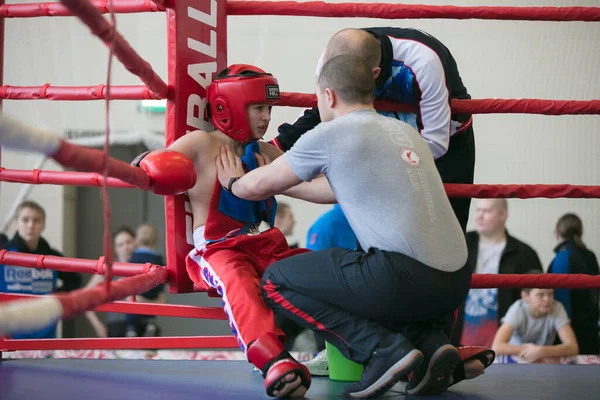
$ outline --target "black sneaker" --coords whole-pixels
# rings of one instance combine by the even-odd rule
[[[391,335],[390,343],[377,347],[370,358],[365,365],[364,369],[360,382],[352,385],[346,389],[345,393],[354,398],[376,398],[381,396],[396,384],[400,379],[419,366],[423,359],[423,355],[420,350],[415,349],[409,341],[402,334]]]

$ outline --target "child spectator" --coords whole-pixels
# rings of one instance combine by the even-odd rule
[[[494,337],[492,348],[499,355],[517,356],[529,362],[553,362],[554,358],[576,355],[580,351],[569,319],[563,306],[560,302],[554,300],[554,293],[552,289],[521,289],[521,299],[516,301],[509,309],[502,320],[502,324]],[[553,345],[558,333],[562,344]]]

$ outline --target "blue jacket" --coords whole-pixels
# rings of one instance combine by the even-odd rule
[[[554,294],[555,299],[562,302],[571,320],[571,324],[575,333],[581,354],[600,354],[600,338],[598,334],[598,322],[600,318],[599,303],[599,289],[555,289]],[[579,247],[574,241],[567,241],[558,245],[554,250],[556,254],[548,269],[548,273],[567,274],[577,274],[598,275],[600,271],[597,259],[593,252],[583,247]]]
[[[357,238],[349,224],[340,206],[337,203],[331,210],[325,213],[317,219],[309,229],[307,236],[307,248],[313,251],[336,247],[346,248],[352,250],[357,249]]]

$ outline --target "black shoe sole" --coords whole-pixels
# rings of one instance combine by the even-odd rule
[[[362,391],[349,393],[350,396],[354,398],[376,398],[381,396],[391,388],[411,371],[417,368],[423,360],[423,355],[420,351],[415,349],[410,352],[404,357],[393,365],[374,383]]]
[[[437,395],[445,392],[450,385],[450,381],[455,370],[461,362],[460,356],[456,348],[450,345],[444,345],[436,351],[429,362],[426,374],[416,387],[406,390],[407,394],[411,395],[422,396]]]

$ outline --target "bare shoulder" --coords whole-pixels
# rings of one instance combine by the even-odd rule
[[[259,143],[260,153],[263,154],[267,155],[271,160],[273,160],[284,154],[284,152],[275,146],[267,142],[261,141],[257,142]]]
[[[186,134],[179,138],[174,144],[181,141],[187,144],[207,144],[212,141],[212,137],[209,132],[201,130],[197,130]]]
[[[186,134],[179,138],[168,147],[171,150],[177,151],[186,155],[192,159],[196,159],[207,152],[214,146],[213,142],[214,140],[210,133],[201,130],[197,130]]]

